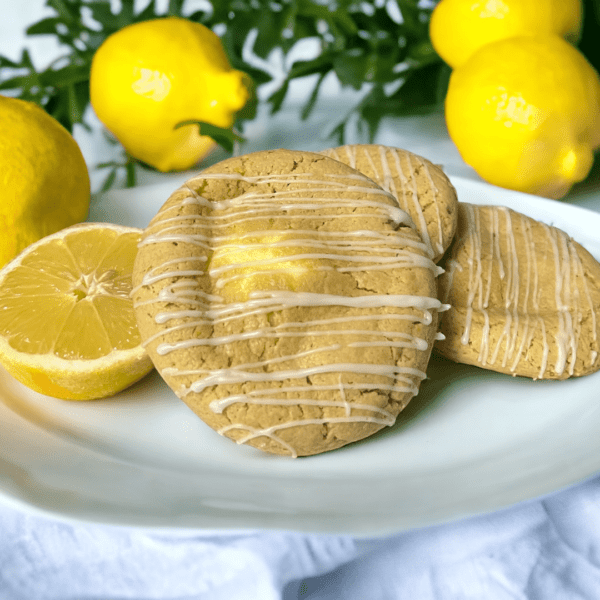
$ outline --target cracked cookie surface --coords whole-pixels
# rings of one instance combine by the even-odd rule
[[[357,144],[337,147],[326,150],[321,153],[351,166],[372,179],[397,199],[401,208],[410,215],[417,230],[430,249],[434,263],[439,261],[452,241],[456,228],[458,204],[456,190],[441,168],[422,157],[403,149],[374,144]]]
[[[561,230],[504,207],[460,203],[456,238],[444,262],[445,273],[439,278],[440,298],[452,306],[443,316],[440,329],[446,339],[435,343],[439,353],[457,362],[474,365],[495,371],[538,379],[561,379],[588,374],[599,369],[600,283],[600,265],[590,253]]]
[[[428,257],[426,247],[393,197],[368,178],[346,165],[316,153],[276,150],[236,157],[211,166],[174,192],[144,232],[134,268],[134,304],[140,332],[151,358],[168,385],[205,422],[222,435],[272,453],[295,456],[317,454],[366,437],[393,423],[397,415],[418,391],[436,335],[440,302],[437,298],[436,277],[440,269]]]

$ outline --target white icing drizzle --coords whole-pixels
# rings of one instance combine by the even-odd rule
[[[326,179],[316,179],[314,175],[308,173],[300,174],[294,177],[291,174],[249,177],[231,173],[227,174],[203,174],[185,184],[197,203],[216,211],[231,209],[237,210],[242,206],[251,207],[250,214],[254,214],[259,210],[285,212],[292,210],[320,210],[333,204],[341,208],[356,208],[356,197],[314,196],[318,192],[332,192],[336,194],[342,192],[391,197],[388,191],[362,185],[348,185],[346,180],[354,178],[361,182],[365,179],[359,175],[347,175],[327,174]],[[190,185],[194,180],[229,179],[249,182],[259,185],[271,183],[305,183],[307,187],[294,187],[294,189],[264,193],[247,192],[233,198],[219,201],[210,201],[199,196]],[[394,204],[361,199],[360,207],[375,208],[396,225],[412,223],[409,215]]]
[[[383,342],[376,341],[360,342],[352,342],[347,345],[351,347],[360,347],[379,346],[415,348],[422,351],[427,350],[427,342],[423,339],[400,332],[380,332],[368,330],[347,329],[317,330],[313,331],[305,329],[294,332],[283,331],[276,327],[265,327],[258,330],[247,331],[240,334],[233,334],[222,336],[213,336],[209,338],[193,338],[171,344],[163,343],[157,346],[157,354],[164,355],[173,351],[198,346],[218,346],[238,341],[253,339],[270,339],[293,338],[320,337],[334,335],[340,336],[349,335],[378,336],[388,338],[399,338],[400,342],[387,340]],[[186,328],[195,326],[191,324],[186,324]],[[196,321],[196,325],[202,324]]]
[[[368,416],[342,416],[344,417],[306,418],[277,424],[269,427],[257,429],[246,424],[233,424],[223,427],[219,432],[222,436],[229,431],[239,429],[249,431],[247,435],[234,441],[238,444],[243,444],[260,437],[267,437],[279,443],[287,449],[294,459],[297,455],[297,451],[280,437],[276,435],[276,432],[293,427],[311,425],[321,425],[337,423],[345,423],[360,422],[375,423],[387,426],[392,426],[396,420],[392,417],[391,419]]]
[[[262,436],[279,442],[294,457],[297,452],[276,434],[281,430],[300,425],[363,422],[392,425],[395,417],[388,411],[371,405],[348,402],[347,391],[365,390],[416,395],[425,372],[413,368],[357,362],[336,362],[330,357],[342,348],[407,348],[426,353],[430,346],[425,339],[388,327],[382,331],[364,326],[378,321],[432,323],[432,312],[449,309],[436,298],[421,296],[367,293],[358,297],[301,291],[279,291],[255,290],[245,300],[227,301],[218,294],[202,292],[199,281],[209,276],[212,289],[219,290],[237,280],[266,273],[288,273],[291,265],[310,265],[310,272],[335,271],[342,273],[411,268],[429,269],[437,276],[443,271],[424,255],[427,245],[398,231],[383,232],[366,229],[347,231],[319,231],[315,229],[272,229],[231,233],[231,227],[276,218],[288,224],[296,219],[323,221],[325,212],[331,212],[328,218],[362,218],[366,226],[372,216],[398,225],[412,222],[405,212],[383,201],[359,200],[345,192],[385,195],[389,193],[361,185],[362,176],[298,174],[249,177],[233,174],[202,174],[180,189],[181,199],[159,215],[149,228],[140,246],[175,243],[197,248],[198,255],[191,249],[183,255],[148,270],[134,292],[145,286],[162,285],[156,297],[135,305],[161,304],[155,323],[170,325],[146,340],[145,345],[158,342],[156,352],[160,355],[187,351],[191,347],[233,344],[240,341],[291,338],[311,339],[316,346],[321,338],[334,336],[338,343],[275,358],[220,368],[163,369],[163,375],[173,379],[182,378],[186,383],[174,388],[180,398],[218,386],[251,382],[266,383],[270,387],[218,398],[209,407],[219,415],[235,404],[301,405],[340,408],[344,415],[302,419],[258,429],[237,422],[222,428],[220,434],[242,429],[248,433],[235,441],[241,444]],[[352,315],[260,326],[255,329],[219,335],[213,331],[217,325],[292,308],[342,306],[352,309]],[[236,179],[256,184],[294,184],[295,189],[265,191],[254,188],[234,198],[210,202],[191,189],[207,179]],[[288,384],[325,373],[339,374],[338,386]],[[325,401],[309,397],[312,392],[337,389],[340,400]],[[321,354],[324,358],[312,366],[298,367],[298,360]],[[177,341],[159,341],[173,332],[179,332]],[[357,206],[368,208],[369,213],[354,213]],[[197,214],[189,214],[189,207],[198,206]],[[296,393],[300,397],[283,397],[282,393]],[[344,373],[355,381],[343,382]],[[274,255],[264,251],[269,248],[277,249]],[[216,252],[225,260],[214,261]],[[348,185],[348,179],[354,179],[357,185]],[[226,260],[229,252],[236,262]],[[208,327],[206,336],[198,332]]]
[[[405,151],[381,145],[372,146],[354,145],[348,145],[337,149],[328,150],[328,154],[358,170],[365,169],[364,164],[368,165],[375,181],[385,190],[391,193],[398,201],[403,209],[412,216],[416,228],[429,250],[429,254],[433,256],[433,246],[436,253],[441,255],[444,251],[443,240],[443,224],[440,211],[440,191],[435,184],[431,171],[426,161],[417,156]],[[417,191],[416,169],[414,161],[418,162],[418,170],[423,173],[428,182],[433,198],[433,205],[435,209],[435,219],[429,227],[423,210],[422,201]],[[435,241],[431,239],[430,231],[436,231],[437,235]],[[372,156],[375,151],[379,160],[378,165]],[[402,162],[403,157],[406,164],[404,169]],[[401,184],[398,190],[397,180]]]
[[[545,260],[540,254],[544,245],[541,240],[535,243],[529,219],[504,207],[490,206],[485,208],[463,203],[465,232],[463,237],[466,256],[461,265],[454,255],[448,262],[444,285],[446,294],[444,300],[449,300],[455,271],[467,271],[465,314],[465,323],[460,340],[463,345],[478,343],[471,336],[473,316],[477,312],[482,319],[478,358],[482,366],[500,364],[514,373],[522,361],[528,362],[528,349],[536,339],[542,346],[542,356],[538,378],[544,377],[549,367],[548,363],[552,346],[555,358],[551,368],[558,375],[573,375],[577,357],[588,347],[581,343],[582,325],[585,315],[591,315],[591,348],[583,360],[593,366],[598,358],[598,344],[595,309],[582,262],[577,247],[565,233],[556,228],[540,223],[545,234],[553,273],[544,281],[540,282],[539,261]],[[492,346],[491,338],[490,309],[503,310],[503,327]],[[504,306],[491,306],[490,300],[493,287],[502,287]],[[548,313],[556,315],[557,328],[550,341],[544,317]],[[547,289],[553,289],[549,297],[541,298]],[[520,255],[517,248],[524,249]]]
[[[210,268],[208,274],[216,279],[216,288],[220,289],[234,281],[246,278],[247,274],[243,273],[227,277],[219,276],[231,271],[251,268],[253,274],[276,273],[288,273],[289,268],[276,269],[271,266],[282,262],[287,264],[291,261],[313,260],[317,261],[323,259],[335,260],[340,259],[350,263],[364,263],[358,266],[336,267],[318,264],[311,266],[311,271],[317,272],[334,270],[341,273],[348,272],[359,272],[381,270],[386,270],[390,268],[398,268],[420,266],[431,269],[437,276],[438,270],[436,266],[430,259],[407,252],[398,251],[393,257],[378,256],[374,262],[372,256],[361,256],[343,255],[332,253],[307,253],[284,255],[268,259],[247,260],[247,261]],[[277,248],[277,243],[271,245]]]
[[[249,394],[243,394],[222,398],[211,402],[210,407],[213,412],[220,414],[229,406],[237,403],[250,404],[289,406],[294,406],[299,404],[322,407],[329,406],[343,408],[348,417],[352,409],[359,410],[368,410],[385,416],[392,419],[394,417],[387,411],[372,405],[356,403],[350,404],[346,399],[346,388],[342,382],[338,388],[342,401],[315,400],[311,398],[295,398],[291,399],[279,397],[264,399],[259,399]]]
[[[443,225],[441,217],[439,201],[440,193],[439,189],[436,186],[429,168],[424,160],[420,160],[421,168],[423,171],[429,182],[430,188],[433,193],[433,205],[436,211],[437,231],[438,234],[436,242],[436,251],[440,254],[444,253],[443,238]]]
[[[192,392],[199,393],[210,386],[251,382],[271,382],[284,381],[290,379],[304,379],[318,374],[331,373],[344,373],[378,375],[392,379],[398,390],[397,382],[403,382],[408,385],[402,391],[410,391],[415,395],[419,389],[413,382],[413,378],[420,380],[427,376],[424,372],[413,368],[390,365],[376,365],[361,363],[329,363],[311,367],[273,371],[250,371],[251,368],[260,368],[271,366],[277,362],[288,362],[297,359],[299,354],[282,357],[282,360],[271,359],[267,361],[237,365],[229,368],[217,369],[190,369],[182,370],[175,368],[164,369],[163,373],[171,377],[197,375],[204,375],[187,388],[181,388],[181,392],[184,396]],[[325,352],[330,352],[341,349],[341,344],[315,350],[310,353]]]

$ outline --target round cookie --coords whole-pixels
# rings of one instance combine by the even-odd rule
[[[450,310],[443,315],[440,330],[446,339],[436,342],[436,351],[452,360],[500,372],[538,379],[564,379],[594,372],[600,367],[598,329],[600,322],[600,265],[591,254],[562,231],[504,207],[473,205],[460,202],[457,235],[445,261],[445,273],[439,278],[440,298],[451,305]]]
[[[441,168],[422,157],[405,150],[373,144],[347,145],[322,151],[324,154],[351,166],[371,178],[385,190],[393,194],[401,206],[411,217],[417,230],[426,244],[430,245],[433,262],[439,261],[452,241],[456,227],[458,201],[455,189]]]
[[[133,298],[139,328],[150,357],[169,386],[204,422],[223,435],[272,453],[295,456],[317,454],[363,438],[394,422],[396,416],[419,390],[437,332],[438,308],[436,277],[440,269],[428,258],[426,247],[393,197],[365,176],[337,161],[315,153],[275,150],[228,159],[203,171],[172,194],[144,232],[135,264]]]

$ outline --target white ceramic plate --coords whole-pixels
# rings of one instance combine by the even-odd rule
[[[600,374],[562,382],[533,381],[513,378],[436,359],[430,366],[428,379],[395,426],[361,442],[328,454],[295,460],[270,456],[221,438],[198,419],[169,390],[155,373],[112,400],[73,404],[34,394],[0,371],[0,500],[28,511],[40,511],[67,519],[151,527],[220,529],[276,528],[372,536],[437,523],[498,509],[572,485],[600,471]],[[463,202],[503,204],[565,229],[600,259],[600,214],[559,202],[547,201],[459,178],[452,179]],[[180,181],[172,179],[165,183],[106,194],[94,205],[91,220],[106,220],[144,227]]]

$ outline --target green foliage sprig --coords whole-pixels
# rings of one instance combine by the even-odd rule
[[[0,55],[0,91],[37,103],[72,132],[75,123],[86,126],[85,117],[89,101],[89,73],[94,52],[107,37],[128,24],[164,16],[183,16],[207,26],[219,34],[233,67],[247,73],[257,87],[273,83],[277,87],[266,100],[272,114],[283,107],[293,81],[311,76],[313,88],[299,114],[302,119],[308,118],[316,105],[327,76],[335,76],[341,85],[361,92],[359,101],[331,131],[336,143],[344,143],[346,129],[351,118],[356,117],[360,127],[366,127],[371,140],[385,116],[429,111],[439,107],[445,93],[449,71],[429,43],[428,24],[433,4],[417,0],[206,0],[202,9],[186,12],[185,0],[170,0],[166,12],[159,12],[155,0],[151,0],[140,10],[135,11],[134,0],[121,0],[118,10],[114,13],[108,0],[45,0],[53,15],[29,26],[27,36],[53,36],[64,50],[62,56],[39,71],[26,48],[16,62]],[[313,58],[293,57],[297,42],[308,39],[315,41],[319,50]],[[256,117],[256,99],[237,115],[235,129],[243,132],[243,123]],[[283,76],[276,80],[268,59],[278,51],[286,68]],[[235,139],[232,133],[220,131],[220,142]]]
[[[348,125],[353,120],[373,138],[385,117],[427,112],[440,108],[446,92],[450,70],[435,53],[429,40],[428,22],[436,0],[205,0],[202,9],[186,11],[186,0],[169,0],[166,11],[158,11],[156,0],[148,0],[144,7],[136,10],[134,0],[121,0],[118,9],[113,11],[110,0],[45,0],[52,15],[33,24],[26,31],[28,36],[53,36],[65,51],[61,57],[39,70],[25,48],[17,61],[0,55],[0,92],[36,102],[72,132],[75,123],[86,126],[85,117],[89,101],[89,73],[94,53],[106,37],[129,24],[159,17],[183,16],[206,25],[218,33],[234,68],[246,72],[257,87],[270,84],[272,91],[266,101],[272,114],[282,109],[293,81],[311,76],[313,87],[299,113],[302,119],[308,118],[318,102],[323,85],[328,77],[335,77],[343,87],[359,91],[357,103],[332,127],[332,142],[344,143]],[[599,23],[594,17],[600,6],[596,0],[584,0],[586,18],[580,48],[596,68],[600,69],[597,40]],[[228,149],[237,140],[235,130],[243,132],[243,124],[256,116],[257,101],[255,97],[239,114],[232,130],[211,129],[216,139]],[[313,58],[299,57],[296,44],[309,39],[316,43],[318,50]],[[268,60],[276,53],[285,67],[285,75],[276,77]],[[130,182],[136,161],[127,156],[124,165]]]
[[[159,14],[155,0],[151,0],[143,10],[135,12],[133,0],[122,0],[119,11],[113,13],[108,0],[47,0],[46,4],[55,14],[29,26],[27,36],[52,35],[65,49],[65,54],[43,70],[36,70],[28,52],[24,49],[19,62],[0,56],[0,90],[16,92],[21,98],[37,102],[71,131],[74,123],[83,123],[85,109],[89,103],[89,70],[94,53],[106,37],[128,24],[164,16],[185,16],[221,33],[222,42],[234,67],[245,72],[260,86],[273,80],[273,73],[246,58],[244,49],[251,36],[255,37],[251,51],[260,58],[267,59],[275,49],[288,56],[298,41],[309,38],[318,40],[321,49],[317,57],[307,60],[297,59],[292,63],[279,87],[268,100],[273,113],[281,108],[293,80],[312,75],[317,76],[313,92],[300,113],[305,119],[314,107],[322,83],[329,73],[334,73],[342,85],[359,90],[366,84],[371,87],[355,110],[374,130],[383,115],[427,110],[437,105],[445,89],[445,69],[428,40],[428,21],[432,8],[417,0],[396,0],[396,11],[389,10],[389,3],[378,1],[334,0],[330,2],[315,0],[206,0],[206,8],[185,14],[185,0],[170,0],[167,11]]]

